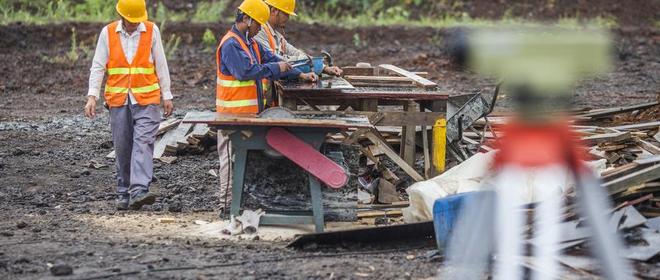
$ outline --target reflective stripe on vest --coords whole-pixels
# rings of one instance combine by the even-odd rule
[[[220,100],[216,100],[216,106],[229,108],[233,108],[249,106],[257,106],[259,102],[255,99],[250,99],[248,100],[238,100],[228,101]]]
[[[242,87],[253,86],[256,84],[254,80],[245,81],[233,80],[223,80],[219,78],[217,80],[217,84],[224,87]]]
[[[219,78],[217,78],[217,84],[224,87],[242,87],[253,86],[256,84],[254,80],[245,81],[233,80],[223,80]],[[269,82],[267,79],[263,79],[265,80],[262,80],[262,87],[265,92],[269,86]]]
[[[155,68],[151,67],[152,68],[143,68],[136,67],[132,68],[112,68],[108,69],[108,75],[120,75],[139,74],[154,74],[155,72]]]
[[[137,88],[132,88],[131,91],[134,94],[140,94],[149,93],[160,89],[160,87],[158,83],[149,86]],[[106,92],[109,93],[128,93],[129,89],[130,88],[114,87],[110,87],[106,86]]]

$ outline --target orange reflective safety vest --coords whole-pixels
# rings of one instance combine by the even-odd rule
[[[152,53],[152,43],[154,24],[148,21],[144,22],[146,29],[140,36],[139,44],[135,55],[132,62],[128,62],[121,44],[120,35],[115,31],[117,26],[120,22],[116,21],[107,26],[108,34],[109,58],[106,66],[108,77],[105,88],[104,96],[107,104],[111,107],[120,107],[125,105],[130,90],[139,105],[143,106],[153,104],[157,105],[160,104],[161,96],[159,80],[155,72],[154,64],[150,60]]]
[[[267,35],[270,48],[273,54],[276,54],[276,45],[277,47],[276,41],[268,25],[264,25],[266,26],[262,26],[262,28],[265,32]]]
[[[247,53],[251,63],[261,63],[261,55],[257,42],[253,42],[252,47],[257,57],[253,57],[248,47],[238,35],[230,30],[223,38],[220,43],[217,50],[216,56],[217,68],[216,66],[217,78],[216,101],[216,108],[217,112],[226,113],[259,113],[259,106],[256,80],[240,81],[230,75],[223,74],[220,69],[222,64],[221,57],[221,48],[228,39],[233,38],[239,43],[245,53]],[[262,104],[266,104],[265,93],[267,91],[269,79],[262,79],[262,87],[264,95]]]

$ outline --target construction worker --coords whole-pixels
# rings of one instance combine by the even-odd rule
[[[304,81],[315,81],[319,78],[313,73],[303,73],[294,68],[287,62],[268,51],[253,39],[267,21],[269,17],[269,7],[261,0],[245,0],[239,7],[234,25],[221,40],[216,54],[217,70],[216,110],[220,113],[259,113],[267,107],[267,98],[266,89],[270,80],[278,79],[284,77],[296,77]],[[229,170],[230,144],[227,137],[218,131],[218,149],[220,164],[220,197],[230,201],[230,193],[228,189],[231,182],[231,175]]]
[[[260,43],[264,45],[271,52],[288,61],[294,61],[306,59],[309,57],[306,53],[296,48],[287,41],[281,33],[276,30],[276,28],[284,29],[288,21],[290,16],[296,16],[295,10],[296,4],[296,0],[264,0],[264,2],[270,6],[270,15],[267,25],[266,23],[255,39]],[[339,67],[333,66],[324,66],[323,73],[337,76],[341,76],[343,72]]]
[[[169,71],[158,27],[148,20],[145,0],[119,0],[115,8],[122,19],[106,25],[101,31],[91,69],[87,102],[84,109],[87,117],[92,118],[96,117],[96,104],[104,77],[107,71],[107,81],[105,85],[104,95],[106,106],[109,109],[113,143],[116,157],[115,162],[117,173],[117,192],[116,209],[121,210],[131,209],[138,210],[144,205],[152,205],[155,201],[156,196],[149,192],[149,187],[153,174],[153,156],[154,144],[161,119],[160,109],[161,99],[165,117],[170,116],[174,109],[170,87]]]

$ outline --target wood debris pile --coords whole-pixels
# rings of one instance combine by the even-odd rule
[[[607,169],[601,174],[603,185],[616,203],[623,203],[629,201],[636,201],[638,208],[642,214],[648,217],[660,216],[660,114],[660,102],[652,102],[638,105],[596,110],[582,110],[571,112],[575,120],[573,130],[579,134],[592,160],[605,160]],[[508,116],[488,116],[488,122],[492,127],[491,131],[479,132],[487,122],[483,120],[475,123],[474,127],[468,129],[463,133],[464,145],[468,146],[473,145],[472,150],[488,151],[493,149],[495,140],[502,133],[498,132],[498,125],[508,121]],[[640,201],[636,200],[644,197],[649,197]]]
[[[203,124],[192,125],[194,124],[181,123],[182,119],[174,118],[164,121],[159,125],[158,136],[154,146],[154,159],[167,163],[174,163],[179,155],[185,153],[197,154],[215,150],[217,131],[211,130],[207,125]],[[114,158],[114,151],[106,156],[108,158]]]

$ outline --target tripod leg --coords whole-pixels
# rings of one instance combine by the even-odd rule
[[[576,173],[576,189],[578,197],[579,209],[583,217],[585,217],[592,236],[592,246],[595,256],[601,261],[605,278],[610,279],[632,279],[631,271],[628,263],[619,256],[621,246],[620,241],[616,235],[608,225],[605,214],[610,208],[610,204],[602,187],[599,180],[589,172]]]

